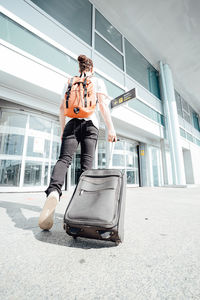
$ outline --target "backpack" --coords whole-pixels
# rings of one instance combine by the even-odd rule
[[[76,76],[69,79],[68,84],[68,88],[65,94],[65,100],[66,104],[64,114],[65,116],[73,118],[86,118],[90,116],[95,110],[96,106],[96,101],[93,83],[92,82],[90,78],[90,76],[84,77],[80,77]]]

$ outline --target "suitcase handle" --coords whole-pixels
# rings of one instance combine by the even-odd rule
[[[116,142],[112,141],[114,142],[109,142],[109,154],[108,158],[109,156],[107,164],[107,168],[110,169],[112,164],[112,159],[114,148]],[[118,139],[117,137],[117,141],[120,141],[119,137]]]

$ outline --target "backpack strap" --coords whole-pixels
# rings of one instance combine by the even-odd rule
[[[87,89],[86,85],[87,81],[87,77],[86,76],[83,83],[84,95],[85,107],[87,107]]]
[[[68,103],[71,90],[74,78],[73,76],[70,80],[69,85],[68,83],[68,88],[65,94],[67,94],[66,101],[66,108],[68,108]]]

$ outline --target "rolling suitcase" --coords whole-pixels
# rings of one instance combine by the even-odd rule
[[[124,235],[124,216],[126,192],[126,176],[125,172],[117,169],[94,169],[83,172],[77,185],[64,215],[64,229],[67,233],[75,238],[81,237],[104,240],[115,242],[116,245],[123,241]]]

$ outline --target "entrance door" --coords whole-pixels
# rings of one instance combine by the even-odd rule
[[[161,164],[160,151],[160,149],[155,147],[151,147],[150,155],[151,171],[152,179],[151,181],[153,186],[161,186],[162,184]]]
[[[185,170],[186,184],[194,184],[194,179],[192,163],[191,153],[190,150],[186,149],[181,150],[183,151],[184,168]]]
[[[80,151],[80,146],[79,146],[72,160],[71,167],[71,186],[75,186],[78,182],[78,179],[80,175],[80,160],[81,156]]]
[[[127,184],[133,186],[139,186],[138,164],[137,144],[139,144],[137,142],[125,140],[120,139],[120,141],[116,143],[113,154],[112,161],[112,167],[114,168],[121,169],[125,169],[125,170],[127,177]]]

